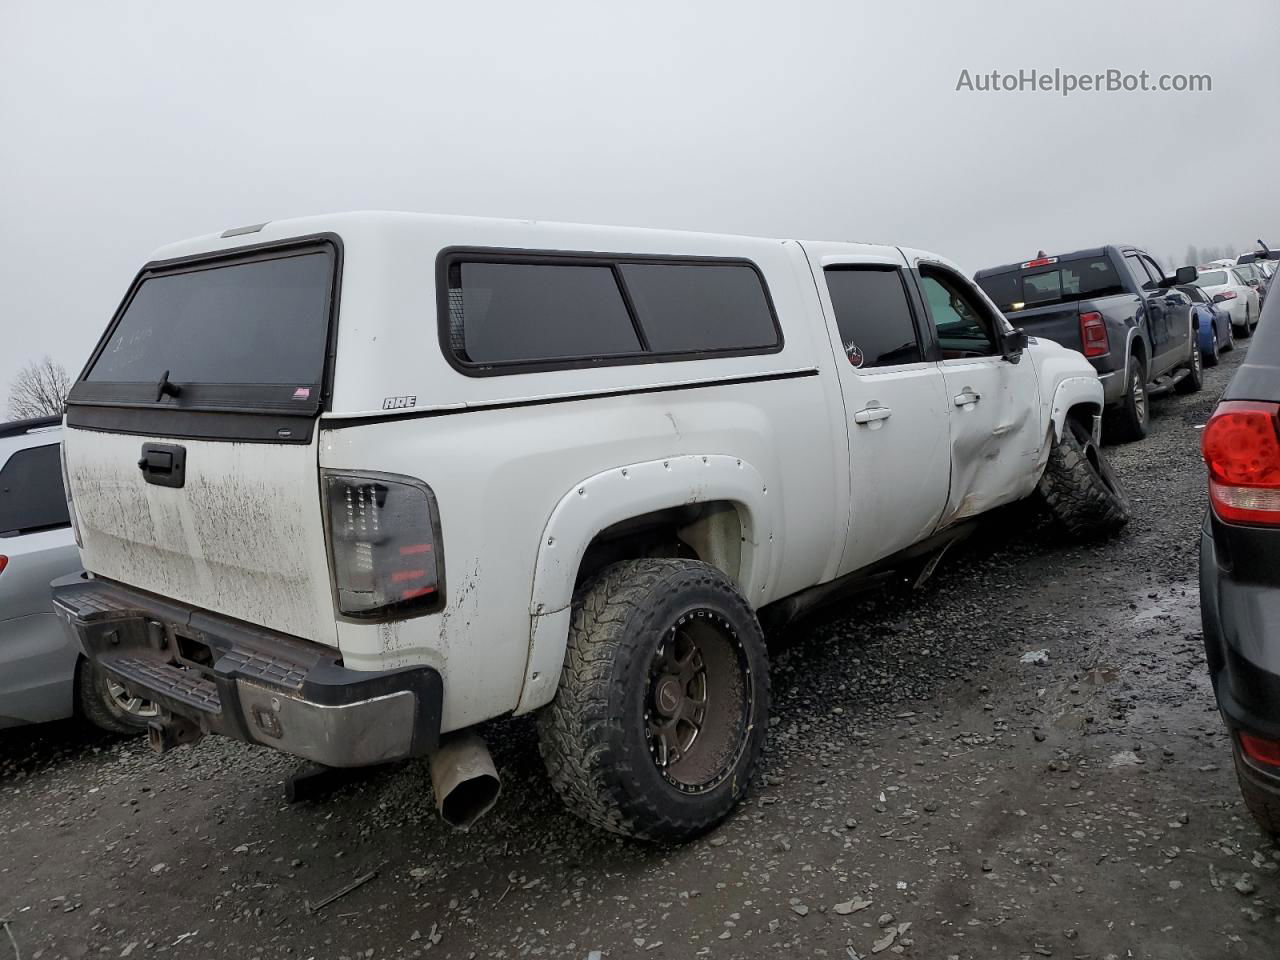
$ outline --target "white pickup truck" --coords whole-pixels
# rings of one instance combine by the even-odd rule
[[[548,775],[575,813],[618,833],[661,841],[687,839],[723,819],[746,790],[764,744],[770,699],[763,628],[890,570],[922,569],[981,514],[1038,492],[1069,532],[1082,537],[1111,534],[1127,520],[1127,505],[1097,447],[1103,388],[1082,355],[1013,330],[981,291],[944,258],[900,247],[392,213],[356,213],[260,224],[165,247],[138,274],[69,396],[63,451],[85,575],[56,583],[56,608],[102,671],[161,708],[150,735],[161,750],[216,732],[341,768],[430,755],[437,802],[450,822],[467,825],[495,801],[499,782],[483,743],[466,729],[491,718],[536,712]]]

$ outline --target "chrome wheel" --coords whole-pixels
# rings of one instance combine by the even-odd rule
[[[1144,424],[1147,420],[1147,393],[1144,372],[1140,364],[1135,367],[1131,391],[1133,409],[1138,420]]]
[[[731,623],[711,610],[700,609],[683,614],[664,636],[651,661],[644,699],[645,734],[654,764],[668,783],[685,793],[702,793],[719,785],[736,766],[748,740],[751,705],[751,678],[746,656]]]
[[[130,695],[123,685],[112,679],[107,679],[107,691],[112,703],[126,714],[142,719],[150,719],[158,716],[159,709],[155,703]]]

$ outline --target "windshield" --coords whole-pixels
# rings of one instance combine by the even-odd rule
[[[328,309],[332,264],[329,253],[317,251],[149,277],[140,284],[85,379],[91,382],[124,383],[157,383],[167,370],[170,383],[281,385],[317,386],[322,377],[329,325]]]
[[[1031,308],[1070,302],[1124,292],[1121,282],[1108,256],[1101,255],[1060,261],[1048,265],[1017,270],[978,278],[976,282],[1005,313]]]

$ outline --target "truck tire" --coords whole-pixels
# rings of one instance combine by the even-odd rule
[[[1077,540],[1101,539],[1117,534],[1130,519],[1130,506],[1104,456],[1084,427],[1069,420],[1064,426],[1062,438],[1052,446],[1045,470],[1039,482],[1038,490],[1052,516]]]
[[[1131,442],[1143,439],[1148,433],[1150,409],[1146,377],[1146,367],[1141,357],[1134,353],[1128,366],[1128,380],[1123,398],[1118,406],[1108,411],[1104,421],[1104,433],[1109,441]]]
[[[1203,387],[1203,359],[1198,334],[1193,334],[1191,355],[1187,364],[1188,374],[1176,383],[1175,392],[1185,395],[1198,392]]]
[[[569,809],[593,825],[630,838],[679,843],[701,834],[721,821],[744,796],[765,743],[769,705],[768,659],[763,634],[756,615],[728,577],[706,562],[677,559],[643,559],[613,564],[578,591],[574,601],[566,660],[555,699],[538,714],[539,746],[551,782]]]
[[[1263,833],[1272,838],[1280,838],[1280,798],[1263,790],[1249,778],[1243,766],[1243,762],[1237,749],[1233,749],[1235,768],[1237,779],[1245,805]]]
[[[147,731],[149,721],[158,714],[154,705],[139,698],[130,698],[122,687],[109,679],[92,661],[81,658],[76,674],[76,699],[81,715],[95,726],[107,732],[125,735],[137,735]]]

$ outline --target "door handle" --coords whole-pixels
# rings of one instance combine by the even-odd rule
[[[870,405],[858,411],[854,415],[854,422],[861,424],[867,424],[888,419],[892,414],[892,409],[888,407],[876,405]]]
[[[973,405],[980,401],[981,397],[978,393],[967,389],[953,398],[955,406],[961,407]]]
[[[141,456],[137,464],[146,482],[155,485],[182,488],[185,483],[185,447],[174,444],[144,443],[142,447]]]

